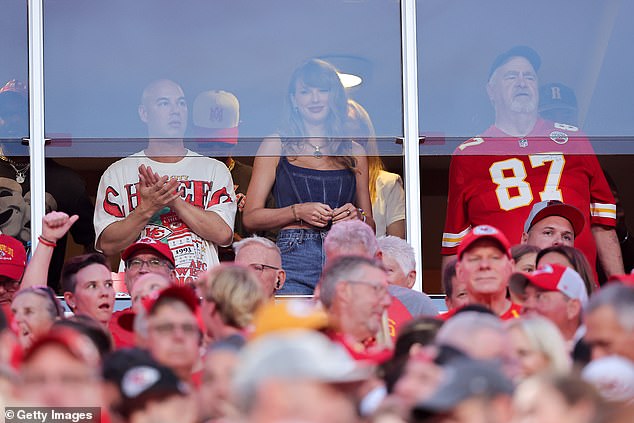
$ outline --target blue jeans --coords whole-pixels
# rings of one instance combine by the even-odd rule
[[[279,232],[277,240],[277,245],[280,249],[282,258],[282,266],[286,273],[286,281],[282,289],[276,293],[280,294],[312,295],[316,285],[319,280],[325,260],[325,256],[323,248],[323,242],[328,232],[326,230],[308,229],[286,229]]]

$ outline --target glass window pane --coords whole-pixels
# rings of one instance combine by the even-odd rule
[[[421,182],[426,250],[425,271],[434,276],[426,280],[439,289],[440,238],[450,245],[450,238],[459,238],[468,227],[461,224],[443,233],[438,222],[464,212],[472,225],[478,223],[473,216],[498,204],[499,208],[489,213],[489,224],[508,225],[515,211],[524,210],[527,217],[532,203],[547,199],[557,199],[577,205],[591,219],[589,200],[580,201],[575,192],[583,192],[594,203],[609,204],[614,216],[613,200],[598,200],[598,191],[611,191],[602,175],[612,179],[619,192],[619,210],[634,210],[634,195],[627,189],[634,148],[633,95],[632,55],[625,54],[634,34],[629,18],[634,12],[634,3],[618,1],[594,2],[590,0],[577,1],[572,9],[568,3],[539,0],[529,4],[497,0],[485,4],[433,0],[417,2],[417,28],[419,60],[419,131],[426,139],[419,150],[422,157]],[[469,192],[459,189],[458,172],[465,185],[474,180],[470,164],[455,159],[472,151],[480,156],[472,165],[482,167],[483,178],[479,187],[472,184]],[[587,187],[571,190],[570,185],[571,166],[584,159],[573,156],[587,154],[599,158],[587,160],[577,181],[588,176]],[[593,264],[596,259],[593,249],[584,247],[595,242],[589,232],[575,242]],[[562,152],[558,157],[568,159],[565,171],[563,162],[544,156],[523,162],[515,158],[538,152]],[[634,222],[631,211],[619,218],[617,234],[623,239]],[[463,199],[447,206],[446,197],[452,190],[466,195]],[[541,165],[545,170],[539,190],[531,177]],[[522,217],[510,238],[512,244],[520,243]],[[452,156],[457,170],[450,180],[449,167]],[[448,181],[429,187],[425,178]],[[528,153],[510,152],[509,143]],[[596,210],[592,216],[592,225],[599,224]],[[491,180],[499,185],[486,191]],[[490,155],[501,155],[500,161],[494,162]],[[505,210],[504,221],[496,213]],[[502,58],[502,53],[521,48]]]
[[[239,105],[239,143],[234,149],[235,155],[252,155],[262,137],[278,132],[283,116],[283,106],[292,72],[305,59],[318,57],[330,62],[342,72],[361,76],[362,83],[348,90],[348,95],[363,105],[371,115],[378,137],[390,143],[390,154],[401,154],[393,139],[402,135],[400,40],[400,8],[398,2],[333,0],[317,2],[306,0],[275,0],[258,2],[225,0],[211,2],[151,0],[134,1],[89,1],[47,0],[45,4],[46,133],[49,138],[73,138],[71,150],[67,142],[52,142],[49,155],[82,156],[126,155],[139,150],[144,141],[133,143],[128,139],[141,139],[148,134],[137,112],[142,90],[151,81],[161,78],[170,78],[182,85],[189,107],[189,120],[186,135],[198,150],[208,147],[194,141],[209,134],[195,128],[221,116],[196,110],[196,97],[205,91],[221,90],[234,95]],[[84,146],[85,141],[100,139],[96,145]]]
[[[0,17],[0,51],[2,51],[2,61],[0,65],[0,136],[5,150],[7,150],[7,144],[12,144],[24,137],[28,137],[29,126],[28,119],[28,81],[27,18],[26,1],[7,0],[3,2]],[[17,151],[8,151],[13,154],[25,154],[25,149],[16,146]]]

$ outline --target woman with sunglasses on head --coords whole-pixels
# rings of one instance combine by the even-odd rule
[[[14,316],[13,321],[14,329],[17,334],[19,342],[22,348],[28,348],[33,342],[37,338],[47,333],[54,323],[58,320],[64,318],[64,310],[62,305],[55,295],[54,291],[49,286],[34,286],[19,290],[14,297],[11,306],[11,310]]]

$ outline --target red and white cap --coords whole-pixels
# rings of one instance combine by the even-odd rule
[[[494,227],[489,225],[480,225],[473,228],[463,239],[458,247],[457,254],[459,260],[462,256],[465,251],[466,251],[475,243],[484,239],[489,239],[495,241],[499,246],[502,251],[506,254],[509,259],[512,257],[510,251],[510,244],[507,238],[501,231]]]
[[[534,204],[524,226],[524,232],[528,233],[531,228],[538,222],[549,216],[559,216],[568,220],[572,225],[575,236],[579,235],[583,229],[585,224],[585,219],[581,211],[575,207],[557,200],[550,200],[546,201],[542,201]]]
[[[0,234],[0,275],[8,277],[15,281],[20,281],[23,275],[26,265],[26,252],[22,243],[18,240],[8,235]]]
[[[169,261],[175,267],[175,260],[172,252],[168,245],[160,241],[147,237],[143,237],[126,248],[121,255],[123,261],[126,261],[142,250],[152,250]]]
[[[536,271],[529,273],[514,273],[509,280],[509,286],[512,291],[519,293],[523,293],[527,285],[530,284],[545,291],[559,291],[571,299],[578,299],[584,307],[588,301],[588,295],[586,287],[582,278],[575,270],[567,267],[555,264],[547,264],[539,267]]]
[[[193,104],[193,110],[192,115],[194,127],[193,130],[196,137],[206,140],[233,144],[237,144],[239,120],[239,102],[236,96],[231,93],[220,90],[212,90],[202,92],[197,96]]]

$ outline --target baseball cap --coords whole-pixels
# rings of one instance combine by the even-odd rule
[[[159,364],[152,359],[148,359],[146,363],[136,365],[128,369],[123,375],[121,379],[119,388],[122,396],[121,402],[117,405],[114,408],[125,417],[130,415],[135,411],[144,409],[148,401],[153,400],[158,400],[175,395],[185,396],[189,394],[190,390],[189,386],[179,379],[172,370]]]
[[[525,57],[533,67],[536,72],[539,70],[541,63],[541,59],[538,53],[530,47],[521,45],[519,46],[515,46],[503,53],[497,56],[493,62],[490,68],[488,79],[490,79],[496,69],[508,62],[513,57]]]
[[[268,333],[276,332],[295,329],[312,329],[314,330],[325,329],[328,325],[329,320],[327,314],[308,301],[294,300],[286,300],[278,302],[272,301],[262,306],[255,314],[253,322],[255,328],[252,334],[252,338],[256,338]]]
[[[573,90],[569,87],[561,83],[550,83],[540,86],[540,94],[539,111],[541,112],[553,109],[564,109],[577,110],[577,99]]]
[[[27,85],[23,82],[19,81],[15,79],[11,79],[0,89],[0,95],[6,93],[14,93],[19,95],[25,99],[28,95],[28,89]]]
[[[551,216],[559,216],[568,220],[572,224],[575,237],[579,235],[583,229],[585,224],[585,218],[579,209],[573,206],[557,200],[546,200],[534,204],[524,226],[524,232],[529,232],[533,225],[545,218]]]
[[[584,306],[588,301],[588,294],[584,283],[580,275],[574,270],[570,268],[556,264],[547,264],[541,266],[535,271],[529,274],[521,273],[514,273],[509,280],[509,286],[513,292],[523,293],[526,287],[529,283],[545,291],[559,291],[571,299],[578,299]]]
[[[237,144],[239,120],[239,102],[236,96],[229,92],[221,90],[210,90],[199,93],[193,104],[193,112],[192,112],[195,136],[206,140],[222,142],[230,144]]]
[[[143,237],[138,240],[126,248],[121,255],[123,261],[126,261],[142,250],[152,250],[169,261],[173,265],[175,265],[175,260],[172,252],[169,246],[166,244],[148,237]]]
[[[35,353],[44,347],[53,344],[61,346],[77,359],[88,365],[98,367],[100,362],[100,356],[96,346],[88,337],[72,329],[64,327],[54,327],[47,333],[37,338],[34,342],[23,354],[21,360],[22,363],[28,362],[32,358]]]
[[[506,254],[508,258],[511,258],[510,247],[510,243],[504,234],[495,227],[488,225],[480,225],[473,228],[463,239],[458,247],[457,254],[459,260],[465,251],[466,251],[476,242],[483,239],[491,239],[497,243],[502,251]]]
[[[0,275],[8,277],[18,282],[22,278],[26,264],[26,252],[22,243],[18,240],[8,235],[0,234]]]
[[[618,356],[606,356],[591,361],[582,371],[581,375],[584,380],[595,386],[603,398],[609,401],[626,402],[634,399],[634,363],[626,358]]]
[[[199,305],[199,299],[191,287],[183,285],[174,285],[153,293],[143,301],[146,311],[150,314],[153,312],[156,306],[162,299],[169,298],[180,300],[195,314],[197,314]]]
[[[443,368],[443,380],[431,396],[415,405],[412,411],[414,417],[419,418],[437,413],[442,413],[450,411],[463,401],[472,397],[481,396],[493,397],[497,395],[512,395],[514,388],[513,384],[494,364],[479,360],[474,360],[466,358],[458,358],[447,363]]]
[[[283,332],[272,333],[249,342],[240,354],[240,363],[234,376],[232,388],[241,406],[246,408],[247,402],[253,398],[258,387],[264,382],[270,380],[298,380],[305,379],[332,384],[358,382],[366,380],[371,374],[373,367],[356,362],[342,346],[331,341],[324,335],[316,331],[302,330],[291,330]]]
[[[107,354],[104,358],[101,371],[102,377],[105,381],[111,382],[119,386],[126,372],[133,367],[147,364],[148,363],[154,363],[154,360],[148,350],[135,347],[130,348],[121,348]]]

